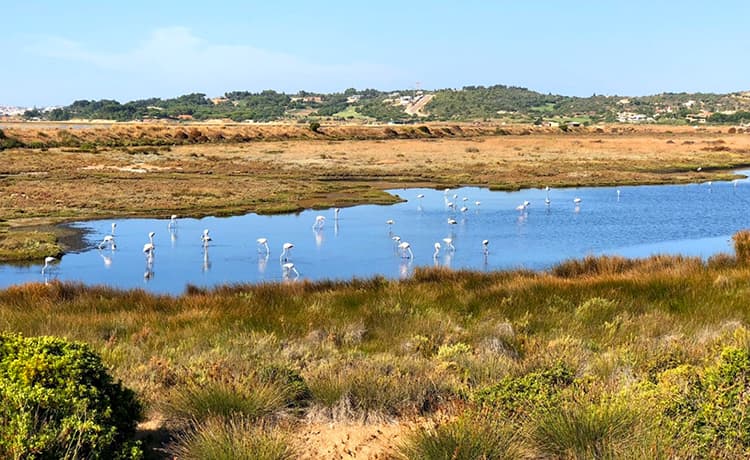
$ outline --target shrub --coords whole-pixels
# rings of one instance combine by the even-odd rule
[[[516,415],[525,414],[536,408],[544,408],[555,404],[558,399],[560,390],[571,385],[575,379],[572,369],[564,363],[558,363],[552,367],[539,371],[532,372],[520,377],[506,377],[497,384],[481,390],[474,395],[474,399],[480,406],[497,410],[508,415]]]
[[[701,457],[725,456],[730,453],[746,458],[750,453],[750,419],[746,415],[750,408],[750,356],[747,350],[728,347],[722,351],[719,361],[713,366],[709,366],[702,373],[694,372],[688,376],[688,384],[683,393],[673,400],[673,404],[667,407],[665,414],[674,421],[675,435],[677,439],[686,440],[697,450],[696,454]]]
[[[0,458],[140,458],[141,450],[132,440],[142,409],[133,392],[112,379],[99,358],[86,344],[53,337],[24,338],[19,335],[1,334],[0,339]]]
[[[320,123],[316,121],[313,121],[309,123],[309,128],[312,132],[316,133],[320,133],[319,132],[321,125]]]

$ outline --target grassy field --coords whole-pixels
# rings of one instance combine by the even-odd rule
[[[485,274],[427,269],[402,282],[377,279],[330,282],[236,286],[211,290],[193,289],[179,298],[65,284],[30,284],[0,291],[0,329],[29,335],[55,335],[91,343],[116,375],[137,392],[150,409],[143,433],[148,445],[180,453],[186,458],[211,458],[205,453],[231,442],[271,444],[297,458],[363,458],[447,458],[434,453],[448,448],[463,452],[495,452],[491,458],[655,458],[732,457],[750,452],[744,411],[748,409],[747,386],[750,382],[749,267],[730,256],[718,256],[707,263],[692,258],[660,257],[637,261],[615,258],[589,259],[564,263],[547,273],[503,272]]]
[[[192,288],[178,298],[71,284],[31,284],[0,290],[0,331],[59,336],[88,343],[102,356],[114,375],[135,391],[149,409],[140,430],[149,458],[607,458],[736,458],[750,455],[750,328],[750,234],[736,235],[736,256],[718,255],[707,262],[685,257],[655,257],[643,260],[600,258],[566,262],[546,272],[509,271],[485,274],[421,268],[406,282],[377,278],[351,281],[235,286],[207,290]],[[5,221],[0,246],[36,251],[35,241],[49,241],[48,230],[36,235],[31,227],[69,220],[104,217],[227,214],[246,212],[284,212],[310,207],[393,201],[383,190],[393,186],[451,186],[469,184],[508,190],[521,187],[687,182],[731,177],[730,169],[749,165],[750,135],[688,128],[592,128],[564,134],[524,127],[429,127],[427,133],[415,127],[322,127],[323,135],[314,135],[303,127],[212,127],[226,140],[161,145],[151,126],[85,127],[75,132],[80,145],[6,149],[0,187],[0,217]],[[4,129],[26,144],[59,137],[59,127]],[[182,128],[158,128],[162,136]],[[247,140],[226,141],[237,133]]]

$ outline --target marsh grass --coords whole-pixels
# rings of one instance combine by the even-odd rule
[[[234,416],[226,418],[213,417],[197,424],[190,430],[178,436],[176,440],[168,450],[176,458],[187,460],[290,460],[296,457],[296,452],[282,435],[275,433],[254,421],[238,416]]]
[[[406,435],[405,439],[398,448],[400,458],[411,460],[452,460],[456,459],[469,460],[499,460],[519,458],[520,452],[517,446],[517,437],[512,426],[473,413],[453,420],[414,430]]]
[[[700,370],[714,364],[718,351],[728,346],[750,349],[750,287],[750,268],[727,256],[719,263],[690,258],[660,256],[641,260],[606,258],[566,262],[548,272],[513,271],[482,273],[420,268],[410,280],[400,282],[381,278],[277,284],[239,285],[207,289],[194,287],[178,297],[152,295],[140,290],[123,291],[71,283],[29,284],[0,290],[0,330],[31,335],[55,335],[89,343],[101,356],[113,375],[137,392],[149,409],[166,417],[168,429],[177,432],[216,417],[263,421],[294,418],[322,421],[378,421],[431,416],[455,400],[475,404],[476,396],[489,388],[505,389],[501,399],[514,411],[529,415],[538,395],[544,406],[559,405],[561,412],[544,413],[546,426],[557,431],[525,438],[522,448],[552,453],[572,449],[585,457],[589,448],[617,456],[629,449],[652,453],[648,444],[631,445],[628,437],[619,438],[630,414],[604,404],[606,396],[634,388],[633,402],[640,393],[672,394],[643,388],[663,385],[666,376],[687,365]],[[552,368],[563,362],[573,382],[553,386],[554,391],[518,392],[516,382],[535,384],[534,376]],[[601,398],[581,402],[569,388],[585,388],[591,381],[602,382]],[[639,425],[632,430],[644,430],[643,439],[653,439],[658,429]],[[650,417],[667,421],[669,413],[656,411]],[[597,436],[609,436],[613,444],[599,443]],[[526,421],[516,427],[534,432]]]
[[[531,443],[541,457],[580,459],[618,459],[634,458],[634,447],[639,437],[639,414],[634,410],[621,403],[606,401],[575,401],[564,403],[560,406],[538,412],[533,416],[529,436]]]

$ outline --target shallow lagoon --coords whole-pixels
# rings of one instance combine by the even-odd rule
[[[157,293],[180,294],[190,284],[199,286],[298,279],[294,272],[285,278],[279,258],[283,242],[292,242],[291,258],[302,279],[346,279],[382,275],[391,278],[409,277],[415,267],[436,265],[481,270],[516,268],[544,269],[567,259],[608,253],[638,258],[661,252],[706,257],[719,252],[731,252],[731,234],[750,225],[750,183],[743,181],[674,185],[552,189],[549,195],[552,204],[546,206],[544,189],[532,189],[515,192],[492,192],[486,189],[467,187],[453,190],[403,189],[390,191],[408,201],[390,206],[362,206],[341,209],[338,220],[333,210],[307,211],[292,215],[259,216],[254,214],[225,218],[180,219],[170,232],[168,219],[116,219],[116,250],[95,248],[105,235],[110,234],[113,220],[91,221],[71,224],[86,231],[89,250],[68,254],[43,275],[40,266],[0,265],[0,287],[31,281],[69,280],[127,288],[143,288]],[[393,234],[410,243],[415,258],[405,260],[395,248]],[[156,249],[150,265],[141,250],[153,230]],[[204,252],[200,237],[203,230],[209,228],[212,241]],[[255,239],[267,237],[271,252],[268,258]],[[322,229],[315,231],[313,225],[318,214],[327,217]],[[448,251],[443,239],[451,236],[456,251]],[[481,241],[489,239],[489,254],[484,256]],[[443,246],[440,255],[433,257],[435,241]],[[527,199],[531,203],[525,211],[515,209]],[[576,196],[582,199],[577,207],[573,201]],[[455,203],[455,209],[448,208],[446,201]]]

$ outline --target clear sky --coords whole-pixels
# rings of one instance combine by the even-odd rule
[[[644,95],[662,92],[729,92],[750,89],[750,0],[659,1],[653,0],[479,1],[388,1],[199,1],[3,0],[0,10],[0,105],[64,105],[78,99],[115,99],[122,101],[152,97],[172,97],[196,91],[215,96],[234,90],[259,91],[269,89],[291,93],[301,90],[331,92],[353,88],[399,89],[414,88],[417,82],[426,89],[499,84],[523,86],[546,93],[586,96],[593,94]]]

